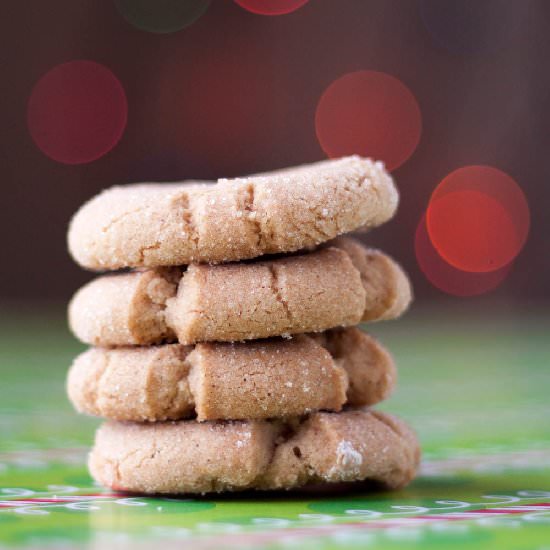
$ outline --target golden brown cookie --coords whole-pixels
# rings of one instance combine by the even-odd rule
[[[340,235],[365,226],[374,227],[390,219],[396,210],[399,196],[392,180],[381,163],[355,156],[334,160],[327,160],[286,170],[227,180],[223,178],[216,183],[139,184],[112,188],[101,193],[82,206],[71,221],[68,236],[69,250],[76,261],[84,267],[97,270],[110,270],[126,267],[146,267],[184,265],[192,263],[218,263],[252,258],[265,254],[291,252],[318,245]]]
[[[344,404],[359,406],[375,404],[387,397],[395,385],[396,371],[391,357],[375,339],[354,327],[329,331],[315,336],[299,335],[291,339],[274,339],[235,344],[221,343],[198,344],[194,347],[176,344],[137,348],[92,348],[76,358],[69,372],[67,383],[68,394],[76,409],[82,412],[115,420],[154,421],[186,418],[196,414],[199,421],[225,419],[260,419],[295,416],[318,410],[340,410]]]
[[[235,341],[326,330],[337,326],[351,326],[363,321],[396,318],[405,311],[411,301],[411,291],[408,279],[397,263],[379,251],[367,248],[352,239],[342,237],[329,246],[312,252],[258,261],[217,265],[191,265],[183,274],[175,267],[104,276],[91,281],[76,293],[69,307],[69,323],[76,336],[87,344],[105,346],[143,345],[176,340],[185,345],[203,341]]]
[[[302,420],[283,421],[233,421],[200,423],[189,421],[143,424],[107,422],[97,431],[95,445],[89,457],[90,472],[99,483],[112,489],[141,493],[201,493],[257,489],[292,489],[310,484],[372,480],[393,489],[403,487],[411,481],[418,467],[420,452],[415,435],[402,421],[388,414],[360,409],[334,413],[314,413]]]
[[[366,294],[366,303],[362,318],[362,322],[396,319],[408,308],[412,300],[412,289],[406,274],[392,258],[378,250],[364,247],[358,240],[347,237],[340,237],[328,244],[346,252],[359,272]]]

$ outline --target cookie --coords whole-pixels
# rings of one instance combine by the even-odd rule
[[[69,250],[75,260],[83,267],[96,270],[112,270],[124,267],[149,267],[183,265],[194,263],[217,263],[247,259],[266,254],[290,252],[316,246],[342,234],[361,228],[378,226],[391,218],[397,208],[398,194],[391,177],[385,170],[382,163],[354,156],[335,160],[327,160],[286,170],[233,179],[221,179],[216,183],[141,184],[116,187],[106,190],[83,205],[71,221],[68,234]]]
[[[347,237],[339,237],[330,243],[331,246],[337,247],[347,253],[360,274],[361,280],[366,293],[367,302],[362,317],[362,322],[396,319],[408,308],[412,300],[412,289],[408,278],[404,271],[392,258],[378,250],[364,247],[358,240]]]
[[[99,428],[94,447],[89,458],[89,469],[96,481],[112,489],[141,493],[204,493],[253,489],[290,489],[312,484],[372,480],[392,489],[401,488],[411,481],[418,467],[420,451],[415,435],[403,422],[388,414],[360,409],[334,413],[314,413],[303,419],[286,422],[253,420],[199,423],[191,421],[143,424],[108,422]]]
[[[107,346],[145,344],[175,339],[175,334],[166,324],[165,315],[166,301],[175,295],[181,275],[181,269],[160,269],[104,276],[92,281],[80,289],[71,300],[68,310],[69,325],[75,335],[82,341],[89,344]]]
[[[312,252],[258,261],[217,265],[191,265],[183,273],[177,268],[145,270],[99,277],[81,288],[74,296],[69,307],[69,324],[75,335],[85,343],[102,346],[146,345],[176,340],[185,345],[203,341],[235,341],[326,330],[337,326],[352,326],[360,322],[396,318],[405,311],[411,300],[411,289],[406,275],[394,261],[379,251],[367,248],[352,239],[340,238],[324,248]]]
[[[237,344],[219,343],[198,344],[194,347],[175,344],[137,348],[92,348],[76,358],[68,374],[67,392],[75,408],[81,412],[116,420],[147,421],[175,420],[196,415],[199,421],[225,419],[263,419],[302,415],[315,410],[340,410],[345,403],[355,406],[371,405],[386,398],[395,386],[396,372],[391,356],[375,339],[354,327],[326,332],[313,336],[299,335],[291,339],[272,339]]]

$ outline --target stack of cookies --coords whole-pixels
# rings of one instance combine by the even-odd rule
[[[119,272],[101,275],[78,291],[69,305],[70,326],[77,337],[92,347],[75,359],[67,379],[68,395],[78,411],[108,419],[98,430],[88,466],[95,480],[112,489],[143,493],[198,493],[252,489],[288,489],[310,484],[372,480],[392,489],[404,486],[415,476],[420,452],[413,432],[398,418],[367,408],[389,396],[397,377],[390,354],[373,338],[356,327],[359,323],[397,318],[408,306],[412,296],[407,276],[391,258],[343,234],[369,229],[391,219],[399,200],[394,184],[381,163],[354,156],[243,178],[205,182],[131,185],[109,189],[85,204],[74,217],[69,228],[69,248],[76,261],[87,269]]]

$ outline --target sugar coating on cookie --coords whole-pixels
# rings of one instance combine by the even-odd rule
[[[350,326],[359,323],[364,311],[365,293],[359,273],[346,253],[338,248],[329,248],[311,253],[246,264],[235,263],[216,266],[194,265],[190,266],[179,285],[177,295],[167,300],[166,316],[167,324],[172,327],[181,343],[190,343],[204,341],[235,341],[322,330],[336,326]]]
[[[374,404],[386,398],[395,386],[396,370],[391,356],[375,339],[354,327],[310,336],[300,335],[289,340],[275,339],[236,344],[218,343],[199,344],[194,347],[175,344],[140,348],[121,348],[115,349],[93,348],[78,356],[69,370],[67,381],[67,392],[75,408],[81,412],[116,420],[157,421],[186,418],[195,415],[199,421],[223,419],[261,419],[294,416],[317,410],[340,410],[344,404],[358,406]]]
[[[418,467],[420,452],[415,435],[402,421],[388,414],[360,409],[334,413],[314,413],[300,420],[270,422],[258,420],[198,423],[189,421],[143,424],[107,422],[97,431],[95,445],[89,457],[89,468],[96,481],[112,489],[143,493],[201,493],[255,489],[290,489],[310,484],[372,480],[391,488],[403,487],[412,480]]]
[[[397,379],[397,371],[392,357],[385,347],[370,335],[355,327],[339,329],[308,335],[329,351],[336,364],[342,366],[348,376],[347,405],[358,406],[373,405],[389,397],[395,386]]]
[[[373,321],[390,320],[399,317],[409,306],[413,298],[411,284],[403,269],[392,258],[378,250],[364,247],[357,239],[346,237],[340,237],[328,244],[346,252],[359,272],[366,295],[366,302],[362,317],[362,322]]]
[[[143,345],[176,340],[186,345],[204,341],[235,341],[326,330],[337,326],[352,326],[360,322],[396,318],[406,310],[411,300],[411,288],[406,275],[397,263],[379,251],[367,248],[354,239],[340,238],[313,252],[266,260],[218,265],[192,265],[182,274],[178,268],[146,270],[100,277],[87,284],[76,293],[69,306],[69,323],[76,336],[88,344],[106,346]]]
[[[148,267],[182,265],[193,263],[218,263],[253,258],[264,254],[290,252],[316,246],[338,236],[359,228],[378,226],[392,217],[398,205],[398,194],[392,179],[380,162],[354,156],[335,160],[327,160],[294,168],[235,179],[221,179],[214,183],[141,184],[116,187],[104,191],[83,205],[71,221],[68,234],[69,250],[75,260],[84,267],[96,270],[118,269],[124,267]]]
[[[165,313],[166,301],[176,293],[177,284],[181,276],[181,269],[159,269],[104,276],[84,286],[76,292],[69,305],[68,311],[69,325],[80,340],[87,343],[108,346],[115,345],[152,343],[176,338],[174,332],[165,322]]]

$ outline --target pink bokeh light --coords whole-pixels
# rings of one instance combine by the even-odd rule
[[[322,95],[317,106],[315,121],[317,137],[322,148],[328,156],[332,158],[354,154],[375,158],[384,161],[389,170],[397,169],[412,155],[419,142],[422,129],[421,113],[417,102],[411,91],[398,79],[388,74],[375,71],[358,71],[346,74],[331,83]]]
[[[126,127],[128,107],[125,92],[119,80],[108,68],[96,62],[85,60],[76,60],[56,66],[45,74],[34,86],[28,103],[27,118],[28,129],[37,147],[47,156],[61,163],[70,164],[81,164],[93,161],[101,157],[114,148],[121,138]]]
[[[293,12],[305,5],[310,0],[234,0],[239,6],[248,11],[255,14],[272,16],[279,15],[285,15]]]

